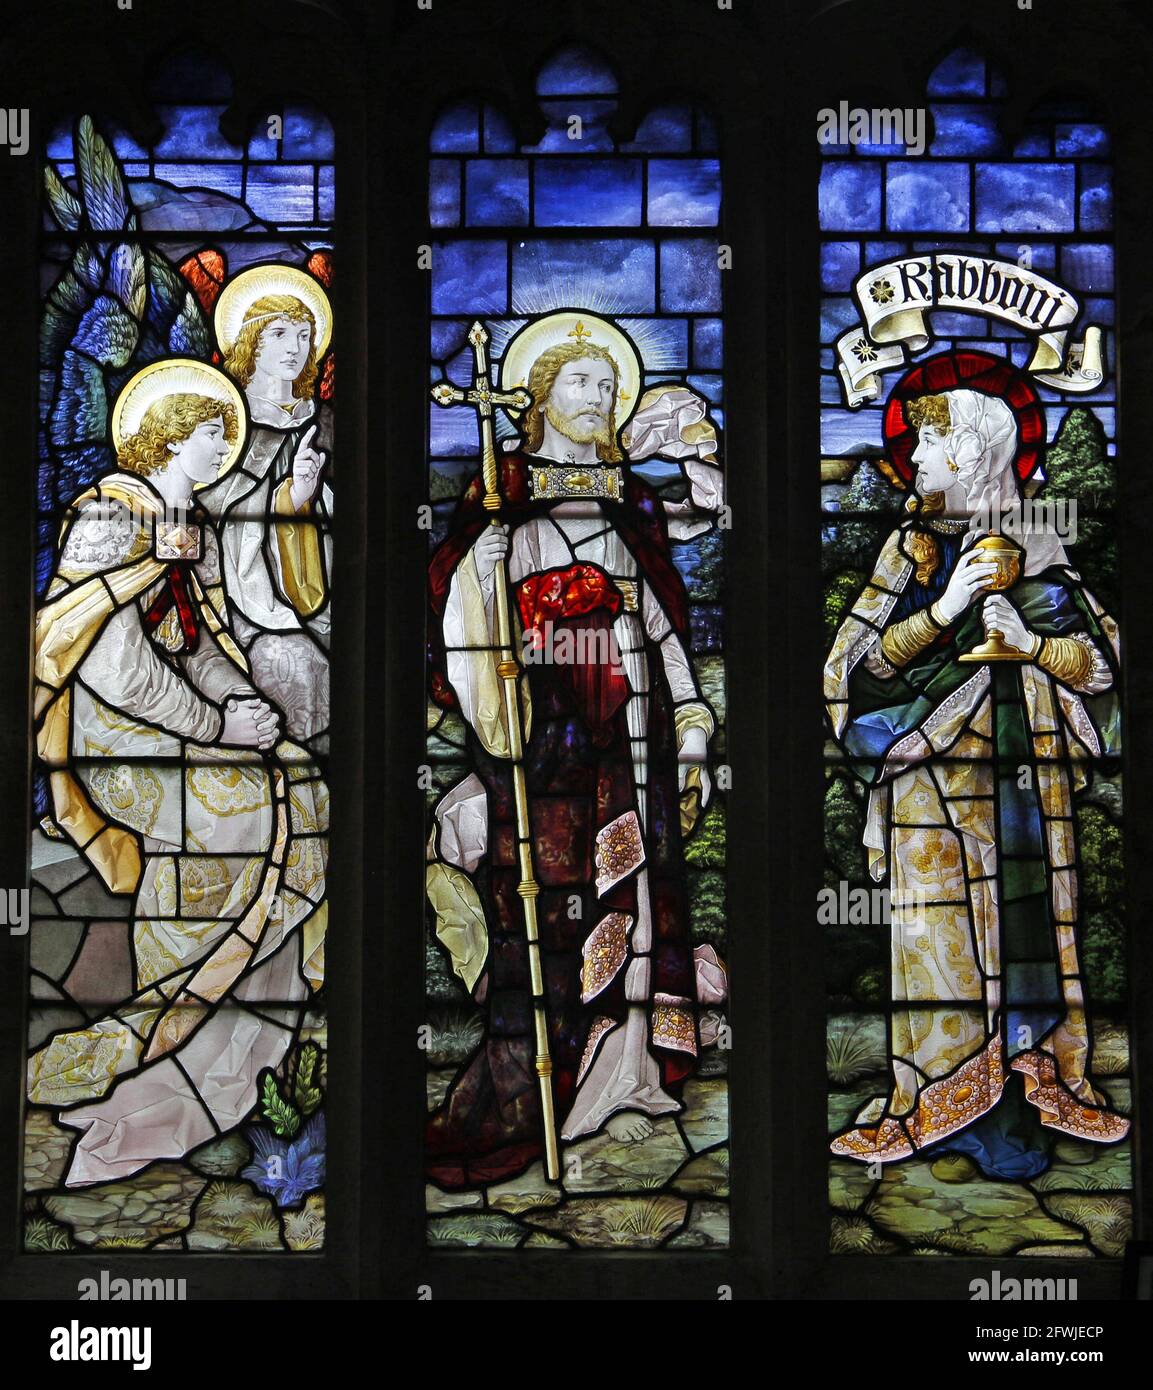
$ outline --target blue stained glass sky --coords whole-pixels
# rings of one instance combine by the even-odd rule
[[[973,49],[961,49],[943,59],[928,81],[934,136],[924,155],[909,155],[903,146],[825,146],[818,197],[821,231],[822,453],[831,458],[881,453],[881,405],[898,374],[883,376],[880,405],[846,408],[830,347],[840,333],[860,322],[851,294],[854,280],[866,267],[913,253],[957,248],[1017,262],[1026,247],[1031,267],[1069,287],[1082,305],[1077,329],[1091,323],[1102,327],[1107,371],[1099,389],[1077,396],[1041,388],[1051,440],[1071,405],[1091,404],[1106,432],[1110,454],[1115,450],[1115,317],[1112,232],[1112,182],[1109,133],[1095,116],[1071,103],[1052,103],[1028,113],[1023,132],[1012,144],[1000,128],[1006,89],[1002,77]],[[1022,367],[1031,357],[1032,346],[1012,326],[976,315],[935,313],[930,317],[935,338],[922,357],[960,346],[1004,353]]]
[[[522,317],[572,307],[616,317],[639,345],[648,382],[680,378],[715,404],[715,419],[722,420],[722,275],[717,265],[723,197],[716,128],[707,113],[686,103],[666,102],[644,114],[628,139],[618,140],[610,124],[617,110],[618,79],[604,59],[589,49],[569,48],[544,60],[535,85],[546,131],[531,143],[520,142],[505,112],[477,100],[451,102],[440,112],[430,136],[429,221],[436,234],[431,278],[432,358],[448,370],[472,317],[482,315],[492,330],[494,362]],[[440,421],[431,430],[433,457],[459,456],[465,442]]]
[[[237,230],[249,225],[255,229],[325,230],[334,218],[334,132],[330,121],[319,110],[296,102],[270,103],[269,113],[256,121],[244,146],[233,144],[222,132],[220,122],[232,99],[232,80],[221,64],[205,54],[191,50],[164,63],[155,80],[156,114],[165,129],[151,150],[116,122],[97,115],[97,127],[122,162],[134,203],[141,210],[144,229]],[[76,173],[72,123],[63,123],[51,132],[45,152],[63,178],[71,181]],[[269,122],[269,114],[280,117],[279,131]],[[167,184],[180,192],[166,194],[159,184]]]

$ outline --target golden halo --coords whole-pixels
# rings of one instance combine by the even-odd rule
[[[587,343],[608,349],[618,368],[616,424],[619,430],[636,410],[641,388],[641,367],[637,351],[625,333],[611,322],[583,310],[563,310],[530,322],[517,332],[507,344],[500,366],[500,390],[509,391],[516,387],[526,387],[530,371],[537,358],[548,349],[568,341]],[[512,407],[504,407],[510,416],[517,418],[521,413]]]
[[[138,432],[142,418],[149,407],[158,400],[170,395],[188,393],[210,397],[235,407],[237,422],[237,436],[221,466],[219,477],[223,477],[241,455],[245,444],[247,418],[244,398],[234,383],[221,371],[206,363],[192,359],[178,358],[154,362],[140,370],[123,387],[116,399],[111,416],[111,435],[118,454],[123,440]]]
[[[315,350],[318,361],[331,341],[332,313],[330,301],[324,289],[314,277],[295,267],[279,264],[255,265],[241,272],[226,283],[217,299],[214,311],[214,323],[218,342],[222,351],[227,352],[233,347],[249,308],[255,301],[268,295],[290,295],[302,301],[312,313],[316,324]]]

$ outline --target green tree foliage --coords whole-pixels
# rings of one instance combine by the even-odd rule
[[[887,1002],[890,988],[889,974],[882,965],[874,963],[868,966],[857,975],[853,982],[852,992],[855,1002],[866,1005],[879,1005]]]
[[[1082,901],[1087,910],[1119,912],[1122,902],[1123,866],[1121,830],[1100,806],[1082,802],[1076,809],[1082,867]]]
[[[1113,520],[1107,518],[1078,516],[1077,543],[1068,547],[1070,561],[1094,595],[1114,614],[1118,613],[1117,594],[1118,558]]]
[[[1089,913],[1085,922],[1081,947],[1081,961],[1087,986],[1089,1001],[1096,1006],[1113,1006],[1123,1004],[1126,997],[1127,980],[1125,954],[1126,946],[1124,926],[1112,913]]]
[[[864,807],[850,789],[848,778],[842,774],[829,778],[825,796],[824,815],[826,864],[825,869],[825,884],[835,887],[842,879],[853,883],[864,883],[866,876],[866,865],[862,838],[864,827]]]
[[[1126,985],[1125,933],[1123,926],[1123,859],[1121,830],[1104,809],[1081,801],[1076,811],[1081,861],[1081,894],[1084,914],[1081,954],[1090,999],[1095,1005],[1121,1003],[1125,997]]]
[[[844,512],[872,511],[879,512],[895,512],[900,506],[900,493],[871,462],[865,460],[860,463],[840,500],[840,509]]]
[[[1103,429],[1092,409],[1078,406],[1069,411],[1047,456],[1045,470],[1047,477],[1042,496],[1077,501],[1077,542],[1069,547],[1070,560],[1090,589],[1110,608],[1116,608],[1116,583],[1118,560],[1112,519],[1106,513],[1114,506],[1116,499],[1116,470],[1114,461],[1108,457]]]
[[[725,940],[725,882],[722,874],[715,870],[703,870],[689,869],[688,874],[688,885],[691,915],[691,932],[694,941],[711,943],[717,947],[723,947]]]
[[[724,870],[726,853],[726,831],[724,805],[714,801],[698,824],[684,850],[685,861],[694,868]]]
[[[849,609],[866,581],[867,575],[859,570],[847,570],[831,577],[824,586],[824,618],[826,633],[826,644],[831,646],[844,615]]]
[[[1113,461],[1108,458],[1102,426],[1093,411],[1078,405],[1068,412],[1047,455],[1045,464],[1046,482],[1044,491],[1047,496],[1075,499],[1080,510],[1099,511],[1111,507],[1115,501],[1116,474]]]
[[[723,533],[716,526],[695,539],[699,560],[693,572],[691,587],[693,598],[700,601],[717,601],[723,596],[723,565],[724,543]]]
[[[861,925],[839,922],[817,928],[823,933],[826,953],[826,972],[832,1005],[874,1004],[888,997],[889,975],[885,951],[888,928],[880,923]],[[876,887],[868,876],[865,852],[862,842],[865,810],[863,798],[854,791],[850,776],[841,772],[828,779],[824,805],[825,885],[836,889],[842,880],[854,887]]]
[[[864,571],[866,576],[872,573],[873,564],[885,537],[898,517],[901,495],[868,460],[861,462],[839,500],[839,511],[829,515],[823,534],[822,560],[824,572],[829,574],[842,569]],[[858,514],[861,519],[849,519]]]

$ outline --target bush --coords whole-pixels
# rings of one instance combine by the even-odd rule
[[[824,589],[824,616],[827,647],[832,645],[844,616],[848,612],[868,577],[864,572],[857,570],[847,570],[827,580]]]
[[[1126,935],[1121,921],[1111,913],[1095,912],[1088,915],[1085,922],[1081,947],[1081,963],[1089,1000],[1093,1006],[1124,1004],[1127,990],[1126,953]]]

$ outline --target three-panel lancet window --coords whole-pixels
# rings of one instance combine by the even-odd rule
[[[376,95],[321,109],[297,87],[245,85],[195,47],[157,57],[133,119],[93,98],[42,131],[39,318],[26,973],[10,985],[24,1000],[22,1267],[50,1274],[52,1254],[216,1255],[238,1288],[273,1254],[286,1281],[343,1275],[356,1254],[365,1288],[402,1266],[438,1299],[490,1268],[562,1286],[643,1262],[663,1291],[704,1271],[709,1298],[749,1256],[781,1266],[764,1288],[871,1277],[893,1257],[1052,1258],[1107,1272],[1134,1234],[1133,1104],[1125,874],[1121,725],[1132,714],[1118,550],[1122,466],[1112,162],[1126,168],[1118,120],[1067,94],[1029,105],[985,54],[959,46],[930,68],[919,114],[842,107],[822,114],[812,178],[707,81],[640,84],[634,55],[517,37],[516,79],[487,67],[378,99],[409,123],[376,169],[359,148]],[[769,167],[807,195],[783,218],[757,204]],[[965,1273],[957,1258],[912,1262],[937,1280]],[[730,1102],[741,1121],[730,1224]],[[350,386],[336,413],[336,333]],[[814,513],[817,385],[821,512]]]

